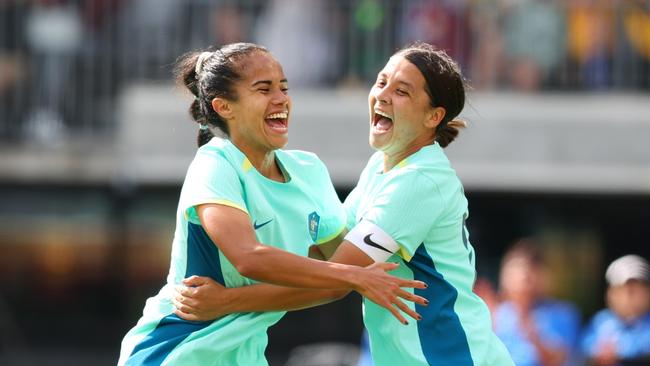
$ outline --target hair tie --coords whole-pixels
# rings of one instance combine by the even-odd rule
[[[195,72],[197,76],[202,71],[203,67],[203,65],[208,58],[212,55],[212,52],[209,52],[205,51],[207,52],[202,52],[197,59],[196,65],[195,68]]]
[[[203,131],[208,130],[209,130],[209,128],[207,124],[208,123],[202,123],[200,124],[199,125],[199,129]]]

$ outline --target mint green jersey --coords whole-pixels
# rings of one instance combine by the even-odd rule
[[[241,151],[228,140],[215,138],[199,149],[187,172],[180,197],[169,273],[166,284],[155,297],[148,299],[142,316],[135,327],[127,333],[122,343],[119,365],[245,365],[250,366],[267,365],[264,353],[267,343],[266,330],[283,316],[285,312],[263,312],[231,314],[213,321],[200,322],[186,321],[173,314],[173,288],[185,278],[194,275],[207,276],[227,287],[247,286],[256,282],[239,274],[231,263],[210,239],[201,225],[195,209],[197,205],[208,203],[222,204],[242,210],[249,215],[259,241],[305,257],[310,245],[326,242],[339,234],[345,226],[345,212],[336,194],[325,166],[315,155],[307,152],[276,150],[276,158],[287,178],[286,184],[269,180],[257,171]]]
[[[424,319],[411,322],[405,327],[383,308],[364,298],[364,322],[369,334],[371,354],[376,366],[409,365],[438,365],[461,366],[465,365],[496,366],[513,365],[508,352],[492,331],[490,312],[484,302],[472,291],[475,278],[474,250],[470,243],[465,221],[468,216],[468,204],[461,184],[440,146],[435,144],[423,148],[400,163],[388,172],[383,173],[383,152],[374,153],[362,174],[358,183],[345,202],[352,237],[362,238],[353,243],[371,254],[377,252],[393,253],[387,261],[400,263],[398,269],[390,273],[403,278],[421,280],[428,284],[428,288],[413,292],[430,300],[428,306],[410,304]]]

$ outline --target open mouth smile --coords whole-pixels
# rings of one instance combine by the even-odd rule
[[[288,110],[283,112],[278,112],[270,114],[265,117],[265,123],[272,131],[283,134],[288,132]]]
[[[388,114],[387,113],[377,109],[375,109],[371,124],[373,132],[377,134],[382,134],[387,132],[391,130],[393,126],[393,117]]]

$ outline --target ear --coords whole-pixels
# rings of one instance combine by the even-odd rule
[[[233,112],[232,107],[229,102],[229,101],[223,98],[219,97],[215,97],[211,103],[213,110],[220,116],[224,119],[231,119]]]
[[[433,108],[428,112],[427,117],[424,123],[425,126],[432,129],[438,126],[443,119],[446,114],[446,110],[442,107],[437,107]]]

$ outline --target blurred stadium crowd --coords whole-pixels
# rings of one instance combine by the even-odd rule
[[[109,131],[114,123],[114,100],[124,85],[139,80],[169,80],[171,64],[177,56],[190,49],[244,40],[264,44],[279,57],[294,87],[338,87],[367,85],[387,55],[406,42],[417,39],[438,45],[459,61],[473,88],[479,90],[547,91],[646,90],[650,89],[650,3],[645,0],[347,0],[240,0],[137,0],[9,0],[0,2],[0,138],[4,141],[45,140],[63,133],[95,133]]]

